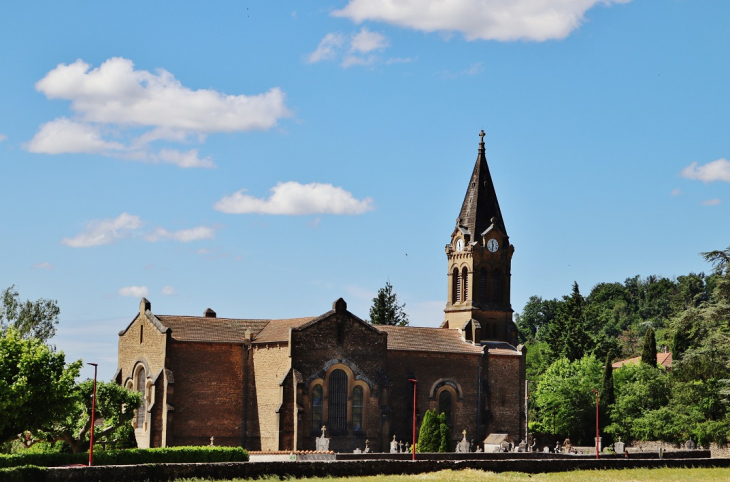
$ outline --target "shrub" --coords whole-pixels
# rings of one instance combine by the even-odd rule
[[[31,465],[25,465],[11,468],[0,468],[0,482],[43,482],[46,480],[47,470],[45,467],[39,467]]]
[[[203,463],[248,461],[249,457],[247,451],[239,447],[175,447],[165,448],[95,451],[94,456],[94,465],[130,465],[164,463]],[[88,453],[23,453],[10,455],[0,455],[0,467],[13,467],[29,465],[44,467],[50,467],[88,463]]]

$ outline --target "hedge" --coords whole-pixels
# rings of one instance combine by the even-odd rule
[[[45,467],[39,467],[31,465],[25,465],[11,468],[0,468],[0,482],[46,482],[47,470]]]
[[[94,465],[128,465],[164,463],[203,463],[248,461],[249,456],[247,451],[239,447],[202,447],[181,447],[95,451],[94,456]],[[0,454],[0,467],[13,467],[30,465],[44,467],[62,466],[79,464],[88,465],[88,452],[83,453],[62,453],[14,454],[10,455]]]

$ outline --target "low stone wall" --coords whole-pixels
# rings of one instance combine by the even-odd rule
[[[416,460],[540,460],[567,459],[571,460],[580,459],[595,459],[595,452],[591,454],[571,454],[535,452],[481,453],[416,453]],[[412,460],[412,454],[406,453],[370,453],[364,454],[336,453],[336,460]],[[662,458],[683,459],[710,458],[712,453],[708,450],[678,450],[674,449],[664,453]],[[658,450],[651,452],[631,452],[630,457],[646,459],[659,459]],[[601,459],[625,458],[623,454],[602,454]]]
[[[391,460],[365,460],[324,462],[320,461],[302,462],[248,462],[205,464],[173,464],[48,468],[47,481],[92,482],[125,482],[131,480],[148,480],[152,482],[170,481],[179,478],[191,478],[195,477],[216,479],[255,478],[270,475],[300,477],[339,477],[405,474],[410,475],[450,469],[454,470],[473,469],[496,472],[513,471],[527,473],[563,472],[573,470],[675,467],[730,467],[730,459],[674,459],[604,458],[599,460],[575,456],[561,459],[453,460],[421,460],[413,461]]]

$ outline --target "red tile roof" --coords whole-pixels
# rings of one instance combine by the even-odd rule
[[[667,368],[671,368],[672,364],[672,352],[663,352],[661,353],[657,353],[657,359],[656,363],[661,365]],[[612,368],[615,369],[619,368],[627,364],[639,364],[641,357],[637,356],[632,358],[615,362],[612,364]]]
[[[522,356],[521,352],[511,345],[505,342],[500,342],[488,341],[483,343],[489,355],[495,355],[518,356]]]
[[[172,339],[183,341],[243,343],[245,338],[245,331],[249,329],[253,337],[267,325],[268,320],[254,319],[239,319],[184,316],[154,315],[164,326],[170,328]]]
[[[393,350],[457,353],[480,354],[482,349],[481,346],[476,346],[464,341],[457,330],[437,328],[413,327],[383,326],[377,326],[378,330],[385,331],[388,335],[388,339],[387,350]]]

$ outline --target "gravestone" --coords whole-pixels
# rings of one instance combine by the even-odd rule
[[[396,440],[396,435],[393,435],[393,439],[390,444],[390,453],[398,453],[398,443]]]
[[[618,441],[614,443],[614,445],[615,453],[620,454],[624,453],[625,448],[625,444],[621,441],[620,437],[618,437]]]
[[[326,430],[326,426],[322,426],[322,433],[320,437],[316,438],[316,451],[323,452],[329,451],[329,445],[330,439],[325,437]]]
[[[369,444],[369,440],[367,439],[366,438],[365,445],[364,453],[369,453],[370,451]]]
[[[461,441],[457,444],[455,452],[459,453],[468,453],[470,450],[469,446],[469,442],[466,439],[466,430],[463,430],[463,437]]]

